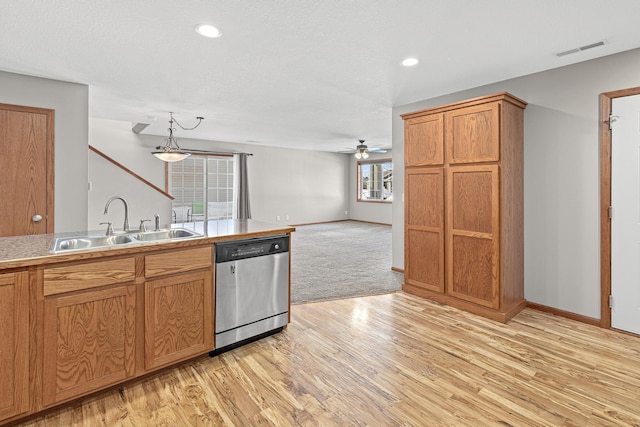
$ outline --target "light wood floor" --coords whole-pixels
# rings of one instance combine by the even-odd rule
[[[294,425],[329,426],[336,425],[405,426],[458,425],[481,426],[589,426],[640,425],[640,338],[606,330],[527,309],[505,326],[406,294],[395,294],[297,305],[292,308],[293,322],[286,331],[211,359],[206,357],[133,385],[103,395],[25,424],[31,426],[141,426]]]

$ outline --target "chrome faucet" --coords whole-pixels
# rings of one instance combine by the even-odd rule
[[[107,202],[105,206],[104,213],[105,215],[108,214],[108,210],[111,202],[117,199],[122,201],[124,205],[124,221],[123,230],[126,232],[131,231],[129,230],[128,215],[128,205],[125,199],[121,197],[120,197],[115,196],[110,198]]]
[[[110,236],[113,235],[113,230],[112,223],[110,222],[101,222],[100,225],[107,225],[107,229],[105,234],[106,236]]]

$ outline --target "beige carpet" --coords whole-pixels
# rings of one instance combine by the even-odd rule
[[[391,226],[381,225],[352,221],[301,226],[297,226],[292,236],[291,256],[292,260],[291,271],[291,302],[295,303],[369,295],[399,291],[403,280],[403,274],[391,271]]]

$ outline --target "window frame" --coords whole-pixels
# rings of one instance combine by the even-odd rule
[[[356,176],[357,174],[356,190],[357,202],[374,203],[378,203],[391,204],[394,200],[382,199],[362,199],[362,164],[377,164],[390,163],[392,174],[393,172],[393,163],[391,158],[384,158],[382,159],[377,159],[357,160],[357,169]],[[392,177],[391,182],[392,187],[391,194],[393,197],[393,179]]]

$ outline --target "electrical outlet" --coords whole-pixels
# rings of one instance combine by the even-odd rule
[[[285,218],[285,220],[289,220],[289,215],[286,215]]]
[[[281,217],[278,215],[277,217],[276,215],[276,220],[279,221],[280,221]]]
[[[344,212],[345,216],[349,215],[348,214],[348,212],[346,209]]]

